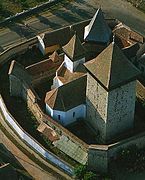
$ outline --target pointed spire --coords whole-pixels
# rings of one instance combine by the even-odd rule
[[[68,57],[73,61],[77,61],[79,59],[84,57],[85,55],[85,50],[83,46],[82,45],[80,40],[76,34],[76,32],[73,37],[72,37],[68,43],[69,44],[66,44],[63,48],[63,50]]]
[[[109,90],[133,80],[137,79],[136,78],[140,73],[138,69],[131,63],[115,43],[112,43],[94,59],[84,64],[87,69],[89,73],[90,72],[103,86]]]
[[[90,41],[95,42],[108,43],[110,39],[111,34],[112,34],[111,30],[106,22],[104,18],[104,17],[103,13],[101,9],[102,8],[98,9],[96,13],[92,19],[88,26],[85,27],[85,31],[84,38],[85,41]]]

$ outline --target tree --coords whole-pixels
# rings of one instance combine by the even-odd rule
[[[84,165],[80,165],[78,166],[74,169],[74,173],[76,177],[76,178],[81,179],[83,179],[84,175],[86,172],[86,166]]]
[[[87,171],[84,175],[84,176],[83,180],[97,180],[97,175],[94,173],[90,171],[88,173]]]

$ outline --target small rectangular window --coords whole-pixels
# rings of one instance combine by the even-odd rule
[[[58,115],[58,120],[60,120],[60,115]]]
[[[73,112],[73,117],[75,117],[75,112]]]

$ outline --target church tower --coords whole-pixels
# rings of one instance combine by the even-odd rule
[[[85,28],[84,35],[84,41],[87,42],[100,43],[104,44],[108,44],[110,41],[110,37],[111,39],[112,32],[105,20],[103,13],[101,9],[98,9],[91,21]]]
[[[86,94],[87,110],[87,119],[88,123],[92,126],[97,133],[100,140],[100,142],[104,143],[109,142],[119,134],[124,132],[133,128],[134,124],[134,120],[135,100],[136,96],[135,92],[136,86],[136,78],[140,73],[129,61],[116,44],[113,42],[101,53],[94,59],[84,64],[87,70],[87,90]]]
[[[64,57],[64,62],[66,67],[70,72],[74,72],[79,64],[81,64],[85,63],[85,50],[81,43],[80,39],[79,38],[75,33],[73,36],[67,44],[62,48],[64,52],[65,56]]]

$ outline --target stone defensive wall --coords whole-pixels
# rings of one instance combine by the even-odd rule
[[[141,132],[136,135],[133,136],[117,142],[113,144],[105,145],[90,145],[88,149],[88,163],[89,167],[93,170],[99,170],[97,171],[107,172],[109,169],[109,165],[112,159],[115,159],[120,151],[126,149],[131,146],[135,146],[139,149],[141,149],[145,148],[145,132]],[[145,88],[138,80],[137,82],[137,86],[136,91],[137,89],[136,97],[140,99],[145,100]],[[96,169],[93,168],[96,167]]]
[[[25,70],[21,65],[18,65],[16,72],[17,73],[9,74],[10,84],[10,91],[12,96],[17,96],[22,98],[27,104],[27,105],[36,118],[39,125],[40,125],[43,123],[47,125],[49,129],[50,129],[57,135],[59,140],[58,141],[59,145],[64,140],[68,143],[75,147],[74,151],[78,149],[79,147],[80,153],[81,151],[83,155],[84,156],[79,159],[79,162],[85,164],[87,161],[88,153],[87,155],[88,145],[80,139],[78,138],[69,131],[62,126],[51,118],[51,117],[45,114],[44,110],[42,110],[41,100],[40,99],[35,91],[33,87],[33,82],[35,82],[35,77],[34,75],[32,82],[30,79],[29,81],[29,76],[26,76],[27,71],[27,67]],[[53,76],[55,75],[55,71],[53,71]],[[58,67],[58,64],[53,63],[56,64],[54,65]],[[52,73],[51,69],[50,68],[50,73]],[[64,152],[64,149],[60,149]],[[49,74],[49,68],[47,71],[48,71]],[[36,75],[36,79],[37,81],[37,77]],[[11,88],[11,84],[13,85]],[[77,157],[75,160],[77,161]],[[50,138],[48,137],[47,137],[48,139]],[[66,151],[68,151],[67,148]]]
[[[53,154],[45,149],[41,144],[40,144],[31,136],[18,124],[14,117],[10,114],[5,105],[3,99],[1,95],[0,96],[0,112],[2,116],[5,120],[10,126],[19,136],[28,146],[39,154],[44,158],[59,168],[64,171],[68,174],[73,175],[73,171],[72,167],[67,164],[67,163],[63,161]]]
[[[35,116],[39,124],[46,123],[50,127],[58,134],[59,138],[66,137],[68,141],[77,145],[85,154],[85,161],[81,160],[80,159],[80,163],[84,164],[88,161],[89,167],[96,171],[96,170],[100,171],[107,172],[109,167],[109,163],[113,157],[114,158],[119,150],[126,147],[131,145],[135,145],[139,148],[145,147],[145,133],[141,133],[137,135],[114,144],[106,145],[90,145],[90,146],[74,135],[43,112],[39,103],[40,103],[39,96],[38,98],[33,87],[28,84],[24,81],[20,81],[22,86],[22,91],[20,95],[27,103],[29,107]],[[51,160],[52,155],[51,153],[51,157],[46,150],[35,140],[22,129],[15,120],[14,118],[8,111],[1,96],[0,97],[0,107],[3,115],[5,119],[26,143],[47,159]],[[39,42],[37,37],[28,40],[15,46],[8,49],[0,54],[0,64],[1,66],[17,55],[26,51],[34,46],[38,46]],[[79,26],[80,23],[60,29],[51,33],[51,32],[45,34],[46,41],[51,39],[53,41],[49,41],[48,47],[55,43],[51,35],[56,35],[56,31],[57,32],[61,33],[66,31],[69,32],[65,34],[65,39],[69,40],[71,33],[75,31],[79,33],[79,31],[83,31],[83,28],[87,25],[90,20],[82,22],[80,29]],[[71,174],[73,170],[68,166],[64,165],[62,161],[61,162],[57,159],[52,163],[55,163],[62,169]],[[114,20],[108,20],[113,28],[114,24]],[[58,42],[58,44],[63,45],[64,41],[62,39],[62,42]],[[58,34],[57,39],[61,38]],[[115,19],[115,23],[117,23],[116,21]],[[92,168],[96,167],[96,169]]]
[[[91,170],[93,170],[98,171],[103,173],[107,173],[109,169],[109,165],[114,158],[115,160],[118,154],[121,150],[127,149],[127,147],[131,146],[135,146],[139,149],[145,148],[145,132],[141,133],[139,133],[139,134],[121,141],[117,142],[113,144],[107,145],[91,145],[89,146],[88,155],[88,165]],[[95,167],[97,168],[94,168]]]
[[[125,149],[129,146],[134,145],[140,149],[144,148],[145,146],[145,132],[141,133],[138,134],[124,140],[119,141],[113,144],[105,145],[89,145],[85,143],[80,139],[74,135],[73,134],[58,123],[52,119],[52,118],[45,114],[37,102],[39,101],[37,96],[36,95],[34,90],[29,86],[25,83],[23,83],[23,89],[22,96],[25,101],[27,101],[28,106],[31,110],[37,119],[39,124],[44,123],[45,123],[54,130],[57,134],[60,139],[62,135],[63,136],[64,136],[68,139],[74,143],[79,145],[80,149],[81,147],[84,152],[86,152],[87,156],[86,158],[90,169],[92,170],[104,172],[106,173],[109,169],[109,165],[112,159],[115,159],[119,151]],[[145,92],[145,88],[141,87],[143,92]],[[140,85],[139,81],[138,84]],[[139,95],[140,94],[136,95],[139,96]],[[96,167],[95,169],[93,168]]]

